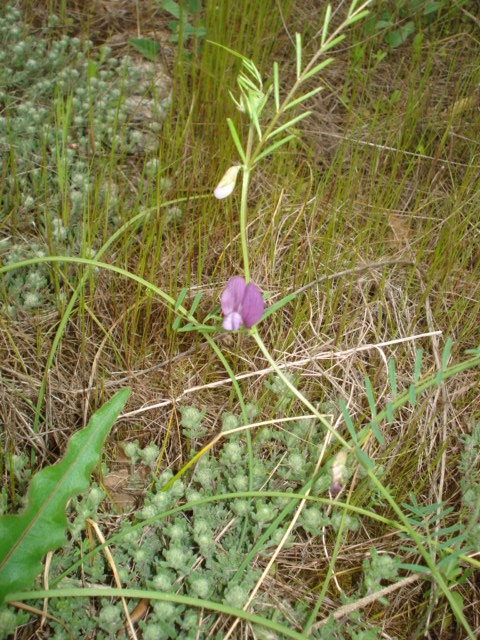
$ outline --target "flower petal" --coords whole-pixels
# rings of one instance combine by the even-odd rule
[[[224,318],[222,325],[225,330],[230,330],[237,331],[242,323],[242,316],[237,312],[233,312],[226,315]]]
[[[221,308],[225,316],[233,312],[239,312],[246,289],[247,286],[242,276],[235,276],[229,280],[226,287],[221,296]]]
[[[218,199],[223,199],[227,197],[232,193],[235,186],[236,181],[238,173],[241,167],[240,165],[236,165],[230,167],[225,173],[220,182],[217,186],[214,191],[214,196]]]
[[[264,302],[261,294],[258,288],[251,281],[246,287],[242,303],[241,313],[244,325],[248,328],[251,328],[260,319],[263,314],[264,308]]]

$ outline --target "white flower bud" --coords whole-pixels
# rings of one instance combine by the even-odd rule
[[[335,457],[332,464],[331,471],[331,475],[332,483],[330,487],[330,493],[334,496],[340,493],[343,487],[345,470],[346,468],[347,455],[346,451],[340,451]]]
[[[227,197],[232,193],[235,186],[236,181],[238,173],[241,167],[240,165],[234,165],[229,168],[225,173],[221,180],[214,191],[214,194],[217,199],[223,199]]]

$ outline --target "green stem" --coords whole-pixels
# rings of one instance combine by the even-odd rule
[[[329,423],[325,418],[311,402],[293,385],[280,368],[270,354],[267,348],[261,338],[256,327],[255,326],[249,331],[254,338],[265,357],[278,376],[295,396],[312,412],[321,423],[348,451],[353,451],[352,447]]]
[[[244,270],[245,281],[248,283],[250,279],[250,274],[247,241],[247,204],[248,190],[251,168],[245,167],[243,171],[242,188],[240,211],[240,224],[241,246]]]
[[[251,157],[254,131],[252,123],[249,128],[245,158],[246,158],[246,162],[243,168],[242,187],[240,210],[240,226],[241,246],[245,280],[248,284],[250,278],[249,259],[248,255],[247,236],[247,215],[248,191],[251,171],[253,166],[251,162]]]

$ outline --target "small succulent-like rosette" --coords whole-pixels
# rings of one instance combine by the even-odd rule
[[[224,329],[236,331],[243,325],[249,329],[262,317],[264,310],[264,302],[261,294],[258,288],[252,282],[246,283],[243,277],[237,276],[231,278],[221,296],[221,306],[224,317],[222,325]]]
[[[229,168],[225,173],[221,180],[217,186],[214,191],[214,196],[218,199],[223,199],[227,197],[232,193],[236,183],[238,173],[241,168],[241,165],[234,165]]]

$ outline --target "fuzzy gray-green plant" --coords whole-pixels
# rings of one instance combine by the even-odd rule
[[[0,154],[6,161],[5,181],[0,192],[0,209],[9,212],[8,224],[3,227],[4,238],[0,238],[0,257],[4,265],[47,255],[83,255],[88,232],[85,222],[88,216],[96,217],[88,222],[97,231],[89,241],[89,251],[94,250],[106,230],[111,232],[120,225],[119,200],[122,195],[106,169],[108,162],[124,164],[127,156],[154,148],[169,105],[168,89],[154,65],[134,63],[131,58],[116,59],[107,45],[93,51],[93,43],[65,35],[52,40],[51,31],[55,16],[43,28],[41,36],[30,34],[28,25],[22,22],[20,11],[9,2],[0,13]],[[60,285],[46,265],[31,265],[9,272],[4,278],[4,310],[13,317],[18,309],[29,311],[52,301]],[[181,219],[182,211],[170,211],[169,216],[175,222]]]

